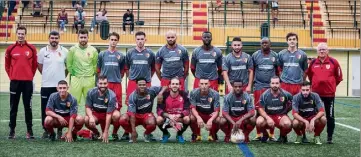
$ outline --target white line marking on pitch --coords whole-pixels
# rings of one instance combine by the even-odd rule
[[[361,129],[357,128],[347,125],[336,122],[334,123],[336,124],[347,128],[360,132],[360,130]]]
[[[10,120],[0,120],[0,122],[10,122]],[[18,122],[24,122],[26,120],[15,120]],[[33,121],[41,121],[41,119],[33,119]]]

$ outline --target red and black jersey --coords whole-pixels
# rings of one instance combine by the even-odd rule
[[[174,114],[180,114],[183,116],[188,116],[189,114],[190,103],[188,97],[188,93],[183,91],[181,91],[178,93],[180,94],[175,97],[173,97],[171,96],[169,91],[163,93],[163,99],[162,103],[157,105],[157,114],[162,117],[163,113]]]
[[[342,71],[340,66],[337,60],[331,57],[327,56],[325,60],[322,63],[320,59],[318,59],[318,58],[312,61],[307,72],[309,79],[312,83],[312,91],[317,93],[322,97],[335,97],[336,87],[343,79],[342,76]]]
[[[16,43],[9,46],[6,51],[5,56],[5,69],[10,79],[10,80],[31,81],[32,81],[37,69],[37,53],[36,49],[33,45],[29,44],[25,41],[24,45],[16,41]]]

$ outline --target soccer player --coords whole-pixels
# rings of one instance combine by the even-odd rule
[[[108,143],[108,132],[111,123],[115,127],[119,128],[119,124],[120,112],[116,110],[118,106],[116,96],[114,92],[108,88],[108,81],[106,76],[98,76],[98,83],[97,87],[90,89],[87,94],[86,99],[86,107],[85,126],[93,132],[92,139],[95,140],[99,138],[100,134],[96,127],[99,123],[103,132],[102,137],[103,142]],[[113,137],[114,141],[118,139]]]
[[[5,70],[10,80],[10,123],[9,121],[10,132],[8,138],[14,140],[15,136],[16,119],[21,93],[24,106],[25,114],[25,120],[27,129],[26,138],[29,139],[33,139],[32,120],[33,116],[32,115],[31,100],[33,92],[33,79],[36,72],[37,66],[37,51],[35,47],[27,42],[25,39],[27,31],[24,26],[20,26],[16,28],[17,39],[16,43],[11,45],[6,49],[5,56]]]
[[[324,128],[326,124],[326,119],[324,111],[324,106],[318,94],[311,91],[311,86],[310,82],[306,81],[302,84],[301,90],[298,94],[293,97],[292,106],[292,113],[294,118],[293,122],[293,128],[297,135],[297,139],[296,139],[295,143],[298,144],[302,142],[302,135],[305,134],[305,130],[309,132],[314,132],[314,143],[319,145],[322,144],[320,139],[320,135]]]
[[[217,135],[219,118],[218,120],[220,108],[220,103],[219,101],[220,97],[218,92],[210,88],[210,80],[201,78],[199,81],[199,88],[192,90],[190,94],[191,112],[192,113],[190,117],[191,123],[191,129],[193,133],[192,136],[192,142],[201,141],[202,139],[200,132],[200,128],[205,127],[209,132],[208,141],[217,141],[218,139]]]
[[[270,86],[271,88],[267,90],[261,95],[260,102],[260,107],[258,110],[260,115],[256,121],[256,126],[261,132],[265,132],[266,128],[272,128],[276,127],[280,129],[280,137],[277,141],[283,143],[288,143],[287,135],[292,129],[292,124],[290,119],[286,114],[291,110],[292,96],[289,92],[280,88],[280,78],[277,76],[272,76]],[[262,141],[265,142],[269,138],[267,133],[263,133]]]
[[[70,75],[70,92],[78,101],[81,112],[83,108],[81,104],[84,99],[85,101],[86,94],[89,90],[93,88],[95,83],[95,74],[96,74],[98,54],[96,49],[92,46],[88,45],[88,31],[85,29],[80,29],[78,35],[79,43],[71,47],[67,56],[66,65]]]
[[[307,56],[305,52],[297,48],[298,39],[298,35],[294,33],[291,32],[287,34],[286,38],[288,46],[288,48],[283,50],[279,53],[279,65],[281,83],[281,87],[293,95],[297,94],[299,91],[301,87],[302,82],[305,80],[307,75],[305,73],[308,67],[307,58]]]
[[[233,87],[233,91],[226,95],[224,99],[224,104],[222,112],[222,117],[220,118],[220,122],[221,130],[225,133],[225,137],[224,142],[228,143],[230,139],[231,133],[240,129],[243,131],[245,138],[244,142],[247,143],[249,142],[249,133],[254,129],[256,120],[254,116],[255,114],[255,109],[253,103],[252,97],[248,93],[243,91],[243,87],[242,80],[234,80],[232,83]]]
[[[48,102],[49,96],[53,93],[57,92],[57,88],[59,80],[65,80],[68,72],[65,65],[66,59],[67,53],[68,55],[68,50],[64,47],[59,44],[60,36],[59,32],[55,31],[51,31],[49,34],[49,45],[41,49],[37,57],[38,65],[38,71],[42,74],[41,93],[41,109],[42,123],[44,131],[42,138],[48,138],[48,132],[44,126],[44,122],[46,115],[45,110]],[[62,137],[62,129],[58,127],[58,138]]]
[[[126,55],[125,68],[126,73],[129,80],[126,92],[126,98],[125,102],[127,106],[129,104],[128,100],[131,93],[136,90],[137,86],[137,84],[136,80],[139,78],[145,78],[147,83],[146,84],[147,88],[151,86],[151,79],[155,71],[155,56],[151,49],[146,48],[145,45],[146,39],[146,35],[144,32],[140,31],[135,34],[136,46],[135,48],[129,50]],[[125,131],[121,139],[124,140],[129,140],[129,132]]]
[[[222,53],[220,49],[212,45],[211,44],[212,39],[212,35],[210,31],[206,31],[202,33],[202,37],[203,45],[193,50],[191,61],[191,71],[193,74],[195,78],[193,86],[194,89],[199,87],[199,82],[201,78],[205,78],[209,79],[210,87],[215,90],[218,91],[218,79],[221,78],[222,68]]]
[[[342,71],[340,66],[338,62],[335,58],[328,56],[329,52],[328,47],[326,43],[320,43],[317,47],[317,51],[318,57],[311,62],[309,68],[307,72],[309,79],[312,84],[312,91],[319,94],[324,104],[326,110],[327,126],[327,143],[332,144],[332,138],[335,126],[334,109],[334,103],[336,88],[343,79],[342,76]]]
[[[141,125],[145,128],[144,137],[144,142],[150,142],[153,138],[151,133],[156,129],[156,120],[152,112],[154,99],[158,96],[161,101],[162,95],[167,88],[168,87],[147,87],[147,78],[139,78],[136,80],[137,86],[137,90],[133,91],[129,98],[129,104],[128,108],[127,113],[123,114],[119,121],[120,125],[124,128],[125,132],[131,133],[131,140],[130,138],[129,143],[136,142],[138,134],[137,135],[136,126]]]
[[[78,107],[77,101],[68,91],[68,85],[66,81],[60,79],[57,86],[57,92],[51,94],[48,102],[46,108],[46,116],[45,120],[44,125],[49,134],[49,138],[53,141],[55,140],[54,128],[58,128],[69,127],[68,131],[65,137],[66,142],[71,142],[77,140],[77,132],[83,127],[84,123],[84,117],[77,115]]]
[[[161,81],[161,86],[167,86],[170,84],[170,80],[175,77],[178,77],[180,81],[180,90],[184,90],[185,84],[185,80],[188,75],[189,63],[189,58],[188,53],[186,48],[185,48],[181,45],[176,43],[176,41],[177,37],[175,32],[173,31],[168,31],[166,34],[167,45],[161,47],[156,54],[155,65],[156,74]]]
[[[122,77],[124,76],[124,72],[125,56],[120,52],[116,49],[119,39],[119,34],[115,32],[111,32],[109,36],[109,45],[108,49],[102,52],[98,55],[98,62],[97,69],[98,75],[106,76],[108,81],[108,88],[112,90],[116,95],[118,106],[117,110],[120,111],[120,110],[122,106],[122,84],[121,86]],[[117,131],[118,133],[119,126],[118,124],[117,128],[113,128],[113,132],[112,135],[115,140],[119,139],[118,138]]]
[[[239,79],[242,81],[243,89],[244,90],[250,94],[254,76],[253,73],[253,61],[250,55],[244,52],[242,52],[242,42],[240,37],[234,37],[232,41],[232,47],[233,51],[225,57],[223,59],[223,63],[222,67],[223,73],[223,77],[227,85],[226,88],[225,93],[227,94],[232,91],[232,86],[231,82],[236,81],[234,80]]]
[[[255,108],[257,112],[256,117],[260,116],[259,115],[258,109],[260,105],[260,97],[264,91],[266,91],[269,87],[270,89],[270,81],[273,76],[275,76],[279,75],[278,72],[278,54],[275,52],[271,50],[271,41],[266,37],[261,39],[261,49],[257,51],[252,55],[254,74],[254,100]],[[274,129],[271,128],[270,131],[269,136],[269,140],[273,141],[275,140],[274,135]],[[261,132],[256,128],[257,133],[255,138],[253,139],[256,140],[261,140]]]
[[[181,83],[180,78],[171,78],[169,86],[169,91],[165,92],[162,97],[163,97],[163,101],[157,104],[157,110],[158,116],[156,120],[159,127],[162,132],[163,132],[162,143],[166,143],[170,136],[170,134],[166,128],[171,127],[176,128],[177,132],[176,140],[180,143],[185,143],[183,136],[184,130],[185,132],[190,123],[189,111],[190,103],[188,97],[188,93],[180,89]],[[180,128],[178,128],[179,124],[180,123],[184,125]]]

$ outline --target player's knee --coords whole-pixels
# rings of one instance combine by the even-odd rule
[[[251,117],[250,119],[249,117],[249,124],[254,125],[252,126],[256,125],[256,118],[255,117]]]
[[[53,120],[53,117],[49,116],[47,116],[44,121],[45,126],[46,125],[48,125],[52,124]]]
[[[85,124],[88,124],[89,122],[89,117],[87,116],[85,116],[84,120]]]
[[[114,121],[118,121],[120,117],[120,112],[116,110],[115,110],[112,115],[112,120]]]
[[[77,115],[75,121],[76,124],[79,125],[83,125],[85,120],[84,119],[81,115]]]
[[[220,117],[219,124],[219,125],[223,126],[224,125],[228,122],[227,121],[226,119],[222,117],[221,119]]]
[[[296,119],[295,118],[292,122],[292,124],[293,128],[297,129],[300,128],[300,122]]]
[[[155,117],[149,117],[147,121],[146,122],[147,125],[156,125],[156,122]]]
[[[192,122],[196,122],[196,117],[192,115],[190,117],[190,121]]]
[[[285,128],[291,128],[292,126],[292,124],[290,120],[288,119],[284,119],[282,122],[282,126]]]
[[[256,121],[256,125],[259,126],[264,126],[266,122],[264,118],[261,116],[259,116]]]
[[[190,124],[190,117],[189,116],[185,116],[184,118],[183,116],[183,124]]]
[[[324,116],[323,115],[320,119],[320,123],[325,124],[327,123],[327,118]]]
[[[159,115],[156,119],[157,125],[162,125],[164,122],[164,118],[160,116]]]

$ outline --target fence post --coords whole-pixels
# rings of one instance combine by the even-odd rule
[[[184,30],[183,23],[183,0],[181,0],[181,29],[180,33],[181,37],[181,44],[183,41],[183,28]]]
[[[267,11],[267,16],[268,30],[268,36],[270,39],[270,26],[271,28],[270,19],[270,11],[269,6],[270,8],[271,3],[269,0],[266,7]]]
[[[9,5],[10,0],[8,0],[7,7],[8,5],[7,9],[6,20],[6,30],[5,28],[6,32],[5,34],[6,36],[6,41],[8,41],[8,27],[9,21],[8,23],[9,19],[9,15],[8,17],[9,13],[9,11],[10,3]]]
[[[311,1],[310,17],[310,29],[311,43],[311,47],[313,47],[313,37],[314,39],[313,32],[313,3],[315,2]]]
[[[137,21],[139,21],[139,17],[140,9],[140,0],[138,0],[137,9]]]
[[[227,24],[226,16],[227,12],[226,14],[227,7],[226,2],[228,0],[224,0],[224,26],[228,25]]]
[[[51,0],[50,3],[50,30],[54,29],[52,28],[53,26],[53,1]]]
[[[356,27],[359,27],[357,25],[356,12],[356,6],[357,8],[356,4],[356,0],[354,0],[353,14],[354,20],[354,27],[358,28]]]

